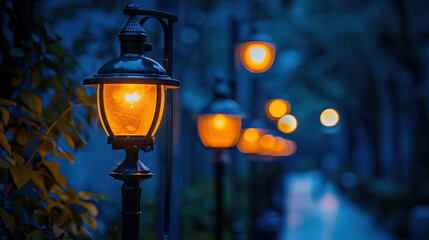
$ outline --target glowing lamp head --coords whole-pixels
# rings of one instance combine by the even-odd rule
[[[267,42],[259,41],[250,41],[252,42],[247,42],[240,45],[240,57],[243,64],[248,71],[256,73],[261,73],[266,71],[270,68],[274,61],[275,55],[275,48],[273,44]]]
[[[198,117],[198,132],[201,140],[204,145],[209,148],[229,148],[235,145],[239,139],[241,128],[241,115],[211,114],[205,114]]]
[[[289,113],[291,108],[289,102],[285,100],[281,99],[271,99],[266,105],[266,112],[268,116],[272,119],[278,119]]]
[[[238,148],[240,152],[247,154],[255,154],[259,153],[262,149],[259,143],[259,140],[263,134],[262,130],[255,128],[249,128],[244,130],[237,145]]]
[[[297,127],[298,123],[296,118],[292,115],[288,114],[279,119],[277,123],[277,126],[278,128],[281,132],[289,134],[295,131]]]
[[[145,56],[145,52],[148,50],[146,40],[147,36],[141,27],[139,21],[134,14],[130,14],[129,20],[119,35],[119,39],[121,43],[121,55],[109,61],[103,65],[93,77],[84,80],[84,85],[89,86],[97,86],[97,103],[100,120],[103,127],[108,136],[108,142],[112,144],[112,149],[118,149],[139,148],[146,151],[148,146],[151,150],[154,139],[153,137],[157,130],[163,114],[165,95],[165,89],[170,88],[177,88],[181,85],[178,80],[172,79],[161,65],[152,59]],[[127,9],[127,11],[132,11],[137,9],[136,5],[134,9]]]
[[[331,108],[327,109],[326,109],[321,113],[320,117],[320,121],[322,124],[323,125],[327,127],[332,127],[336,125],[339,121],[339,115],[337,111]]]

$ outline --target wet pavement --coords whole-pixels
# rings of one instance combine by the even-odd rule
[[[392,234],[375,223],[371,215],[340,193],[334,184],[325,181],[319,171],[312,171],[300,173],[289,173],[285,180],[286,199],[286,219],[280,239],[289,240],[389,240],[398,240]]]

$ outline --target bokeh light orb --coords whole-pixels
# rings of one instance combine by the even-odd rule
[[[322,124],[323,125],[327,127],[332,127],[336,125],[339,121],[339,115],[337,111],[335,109],[329,108],[330,109],[326,109],[321,113],[320,117],[320,121]]]
[[[240,57],[245,68],[249,71],[255,73],[259,73],[267,71],[270,68],[274,61],[275,55],[275,46],[267,42],[253,41],[252,42],[248,42],[241,45],[240,52]]]
[[[269,134],[265,134],[259,139],[259,143],[262,148],[264,149],[268,149],[268,150],[275,146],[275,137],[273,135]]]
[[[280,131],[284,133],[289,134],[293,132],[297,129],[298,124],[297,120],[293,115],[287,114],[279,119],[277,123],[277,126]]]
[[[239,138],[241,130],[241,115],[215,114],[203,114],[198,117],[198,132],[201,140],[204,145],[209,148],[229,148],[235,145]]]
[[[282,117],[290,112],[290,105],[288,101],[281,99],[272,99],[274,100],[270,100],[266,105],[266,112],[269,117],[273,119],[278,119]]]
[[[261,130],[256,128],[249,128],[244,130],[241,136],[237,145],[237,149],[238,148],[240,152],[247,154],[255,154],[259,153],[262,149],[259,143],[259,140],[263,134]]]

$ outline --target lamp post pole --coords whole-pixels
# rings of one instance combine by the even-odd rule
[[[223,212],[223,200],[224,178],[224,160],[222,157],[222,153],[223,153],[222,149],[217,149],[214,157],[213,162],[215,169],[215,183],[216,201],[216,205],[215,222],[216,220],[215,229],[215,239],[218,240],[222,240],[223,238],[223,221],[224,217]]]
[[[110,175],[116,179],[121,180],[125,183],[121,186],[122,198],[122,240],[138,240],[139,236],[139,228],[141,211],[140,208],[141,191],[140,182],[150,178],[154,175],[150,171],[138,158],[139,148],[131,148],[126,150],[126,157],[124,161],[116,167]]]

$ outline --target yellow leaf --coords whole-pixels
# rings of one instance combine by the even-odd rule
[[[41,157],[45,157],[48,153],[52,151],[53,148],[52,143],[51,141],[44,139],[39,143],[38,147],[37,145],[37,150],[41,156]]]
[[[10,119],[10,115],[8,111],[6,111],[8,110],[2,107],[1,110],[2,108],[2,114],[3,120],[6,126],[8,125]]]
[[[0,143],[10,156],[12,154],[11,149],[11,147],[6,136],[2,133],[0,133]]]
[[[33,170],[28,166],[15,166],[11,165],[10,169],[10,173],[16,186],[18,189],[18,190],[25,184],[29,181],[30,181]]]
[[[6,209],[0,208],[0,215],[5,226],[9,231],[12,235],[14,233],[15,229],[15,220],[14,216],[5,210]]]
[[[66,132],[63,132],[63,137],[67,142],[73,150],[76,150],[75,142],[74,141],[70,134]]]
[[[58,163],[50,161],[43,160],[43,164],[47,167],[54,177],[55,179],[61,186],[65,187],[67,183],[66,179],[59,171],[60,167]]]
[[[29,107],[32,111],[41,115],[42,113],[42,104],[41,100],[39,96],[33,92],[25,90],[23,90],[20,96],[25,105]]]
[[[5,106],[9,105],[13,106],[17,106],[17,103],[8,99],[0,98],[0,105],[4,105]]]
[[[82,213],[81,216],[84,222],[90,227],[95,230],[97,226],[97,224],[94,218],[90,216],[86,213]]]
[[[31,174],[31,179],[38,188],[42,191],[43,195],[48,195],[48,193],[46,189],[44,180],[43,176],[40,172],[36,171],[32,171]]]

